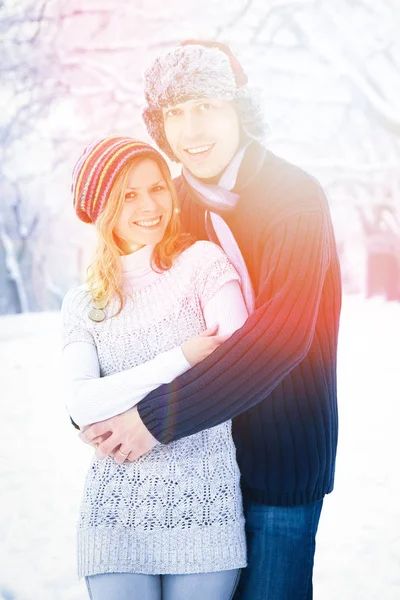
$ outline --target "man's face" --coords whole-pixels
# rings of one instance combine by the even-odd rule
[[[200,179],[208,179],[221,175],[239,148],[240,135],[240,128],[239,119],[233,104],[229,101],[204,98],[189,101],[162,109],[166,136],[173,152],[180,162],[194,175]]]

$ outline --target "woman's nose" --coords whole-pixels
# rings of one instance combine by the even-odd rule
[[[141,198],[140,201],[140,209],[146,212],[152,212],[156,210],[158,205],[156,201],[150,193],[144,193]]]

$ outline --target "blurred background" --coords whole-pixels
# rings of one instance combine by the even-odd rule
[[[200,37],[228,42],[249,75],[249,83],[263,90],[265,111],[271,130],[266,144],[272,151],[306,169],[321,181],[329,200],[341,260],[344,295],[339,351],[339,404],[341,423],[335,492],[326,499],[317,542],[315,600],[397,600],[400,596],[400,484],[396,475],[400,444],[398,440],[399,400],[398,369],[400,355],[400,0],[73,0],[0,0],[0,384],[3,403],[3,432],[0,438],[0,476],[2,483],[0,522],[0,600],[83,600],[87,593],[75,574],[74,526],[84,475],[92,454],[76,437],[62,405],[59,307],[68,288],[81,282],[95,246],[92,228],[78,221],[73,211],[70,189],[72,167],[86,145],[102,135],[127,134],[150,141],[141,119],[144,69],[156,55],[184,39]]]
[[[143,72],[154,56],[188,37],[207,37],[227,42],[239,57],[252,84],[263,89],[265,110],[271,131],[267,144],[273,151],[305,168],[321,181],[328,195],[341,256],[345,292],[372,295],[380,293],[400,300],[400,267],[388,256],[396,254],[399,263],[400,229],[400,69],[400,6],[397,0],[218,0],[202,2],[198,0],[135,0],[131,1],[89,0],[2,0],[0,11],[1,51],[0,130],[0,314],[57,309],[67,288],[79,281],[91,257],[92,229],[78,222],[72,210],[70,184],[72,167],[86,144],[103,135],[119,133],[149,140],[140,116],[143,102]]]

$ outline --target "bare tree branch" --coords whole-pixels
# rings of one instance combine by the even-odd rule
[[[28,299],[15,250],[11,239],[6,230],[2,215],[0,213],[0,241],[3,247],[5,254],[5,265],[7,270],[8,278],[15,290],[17,303],[16,308],[18,312],[29,312],[29,306]]]

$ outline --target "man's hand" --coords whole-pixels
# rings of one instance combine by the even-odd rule
[[[190,365],[192,367],[205,359],[217,348],[228,339],[232,335],[216,335],[219,326],[216,324],[213,326],[208,328],[199,335],[188,340],[182,344],[181,349],[187,361]]]
[[[96,454],[97,458],[102,459],[109,455],[113,456],[117,463],[122,463],[126,460],[133,461],[149,451],[159,443],[143,424],[136,407],[134,407],[124,412],[104,421],[99,422],[84,428],[79,435],[81,440],[96,447]]]

